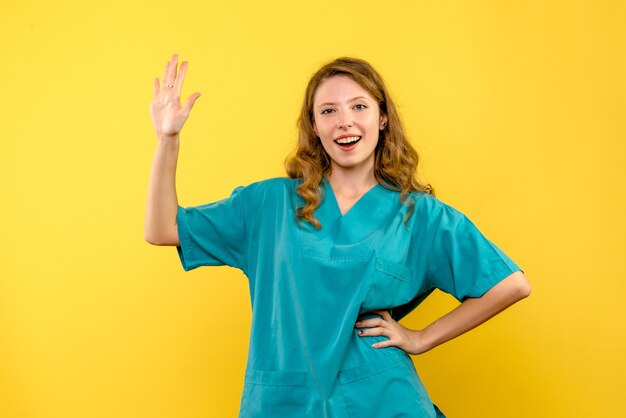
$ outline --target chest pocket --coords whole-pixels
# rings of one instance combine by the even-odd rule
[[[363,304],[363,309],[367,311],[375,309],[382,309],[395,307],[408,302],[412,299],[413,295],[411,283],[412,283],[412,273],[410,269],[403,264],[399,263],[383,258],[377,256],[375,259],[369,289]]]

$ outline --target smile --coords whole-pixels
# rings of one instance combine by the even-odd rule
[[[361,136],[353,136],[349,137],[346,137],[335,140],[336,143],[340,145],[345,145],[354,143],[358,142],[361,138]]]

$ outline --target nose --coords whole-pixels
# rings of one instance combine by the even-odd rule
[[[348,127],[352,127],[353,121],[350,115],[346,113],[343,113],[338,119],[338,128]]]

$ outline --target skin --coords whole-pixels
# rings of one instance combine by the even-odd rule
[[[374,174],[374,151],[378,141],[379,130],[382,130],[388,119],[386,115],[382,114],[375,99],[349,76],[334,76],[322,82],[315,93],[313,108],[314,120],[312,125],[331,161],[331,172],[328,179],[339,204],[342,214],[346,213],[353,204],[365,193],[377,184]],[[333,140],[344,134],[351,134],[362,137],[354,149],[349,151],[342,150]]]
[[[373,172],[373,154],[379,131],[388,120],[386,115],[382,115],[374,99],[349,77],[336,76],[322,82],[314,99],[314,128],[331,159],[332,172],[329,181],[343,214],[366,192],[377,184]],[[181,106],[180,96],[188,62],[182,62],[177,72],[178,57],[175,53],[165,67],[162,82],[155,78],[153,90],[154,94],[150,107],[150,111],[157,138],[157,143],[148,188],[145,228],[145,241],[155,245],[180,245],[177,231],[176,216],[178,203],[175,186],[175,174],[180,141],[179,134],[200,92],[192,93]],[[411,354],[421,354],[474,328],[530,294],[530,286],[524,274],[518,271],[504,279],[479,298],[469,298],[454,309],[421,330],[412,330],[394,321],[386,310],[374,311],[383,317],[356,322],[355,328],[362,328],[362,336],[384,335],[389,339],[375,344],[374,349],[395,346]],[[354,151],[343,152],[332,140],[345,133],[363,136]],[[350,100],[359,96],[365,97],[358,100]],[[326,102],[335,104],[322,106]]]
[[[358,199],[372,187],[376,185],[374,174],[374,152],[378,139],[378,133],[389,119],[382,113],[373,97],[351,78],[346,76],[334,76],[321,83],[313,99],[314,129],[331,160],[331,171],[329,181],[343,215]],[[355,328],[363,328],[359,335],[364,336],[387,336],[388,340],[373,344],[374,349],[395,346],[413,355],[421,354],[476,327],[503,310],[530,294],[530,285],[522,272],[518,271],[504,279],[479,298],[469,298],[452,311],[438,319],[422,330],[412,330],[394,321],[387,310],[374,311],[383,317],[356,322]],[[341,150],[333,140],[344,134],[351,134],[363,136],[354,149],[348,152]]]
[[[393,320],[387,310],[373,311],[384,318],[374,318],[361,321],[356,323],[355,328],[370,328],[361,330],[359,336],[377,336],[384,335],[390,339],[373,344],[374,349],[395,346],[413,355],[422,354],[445,342],[457,337],[481,324],[518,301],[530,295],[530,284],[522,272],[518,271],[513,273],[501,281],[479,298],[469,298],[448,313],[421,330],[411,330]]]
[[[192,94],[181,106],[180,98],[182,87],[188,64],[185,60],[177,73],[178,55],[174,54],[166,64],[161,84],[158,78],[154,79],[153,96],[150,106],[150,111],[157,140],[148,187],[144,233],[145,240],[154,245],[168,245],[175,246],[179,245],[176,218],[178,204],[175,185],[175,175],[180,143],[180,132],[195,102],[200,96],[199,92]]]

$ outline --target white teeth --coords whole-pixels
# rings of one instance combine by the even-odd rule
[[[336,140],[337,143],[342,144],[352,143],[357,141],[362,137],[358,136],[354,136],[352,137],[347,137]]]

